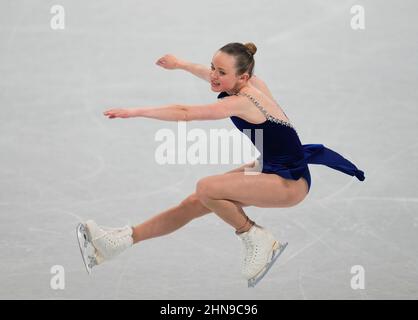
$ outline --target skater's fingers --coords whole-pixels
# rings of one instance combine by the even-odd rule
[[[104,115],[110,117],[108,118],[113,118],[117,116],[117,113],[113,111],[107,111],[103,113]]]
[[[112,114],[113,114],[119,110],[117,109],[108,109],[110,110],[106,110],[104,113],[105,115]]]

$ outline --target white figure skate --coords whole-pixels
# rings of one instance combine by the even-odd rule
[[[254,225],[246,232],[238,235],[242,240],[244,245],[243,252],[242,274],[248,280],[248,287],[254,287],[267,273],[276,260],[286,247],[288,243],[282,244],[275,240],[271,233],[258,225]]]
[[[133,231],[131,227],[127,226],[120,228],[99,227],[94,221],[90,220],[85,223],[78,224],[76,230],[81,253],[87,271],[89,275],[93,267],[102,263],[103,261],[111,259],[116,256],[129,247],[132,246],[133,242],[132,233]]]

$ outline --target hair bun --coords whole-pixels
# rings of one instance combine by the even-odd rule
[[[254,43],[250,42],[249,43],[245,43],[244,45],[252,55],[255,55],[256,51],[257,53],[257,48]]]

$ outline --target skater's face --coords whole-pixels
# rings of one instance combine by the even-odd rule
[[[229,91],[233,91],[242,86],[246,84],[249,78],[249,74],[245,73],[241,75],[236,75],[236,62],[235,57],[220,51],[217,51],[213,57],[211,64],[211,71],[210,75],[211,85],[211,90],[215,92]]]

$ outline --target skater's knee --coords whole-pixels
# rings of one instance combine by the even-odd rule
[[[196,189],[196,194],[199,200],[204,203],[207,199],[211,198],[211,194],[212,196],[216,190],[215,190],[213,182],[208,178],[203,178],[197,182]]]
[[[185,199],[181,202],[182,207],[183,206],[189,206],[194,207],[200,203],[200,201],[196,194],[197,193],[194,193],[190,195]]]
[[[182,201],[180,205],[187,209],[194,214],[198,216],[208,213],[212,212],[211,211],[203,205],[196,193],[194,193],[192,194]]]

